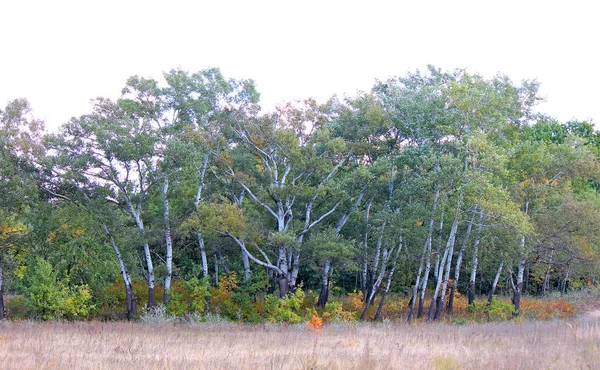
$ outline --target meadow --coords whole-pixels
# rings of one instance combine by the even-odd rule
[[[551,369],[600,368],[600,321],[591,314],[574,319],[547,321],[515,321],[491,323],[472,323],[461,325],[442,323],[429,324],[423,323],[408,324],[399,322],[331,324],[316,328],[306,323],[293,325],[278,324],[254,325],[227,323],[193,323],[159,324],[115,322],[0,322],[0,368],[5,369],[192,369],[407,369],[412,368],[435,369]]]

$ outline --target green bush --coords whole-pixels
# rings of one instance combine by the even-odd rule
[[[296,292],[285,298],[279,298],[270,295],[265,298],[265,302],[267,317],[270,322],[300,323],[305,320],[298,314],[304,298],[304,293],[300,288]]]
[[[515,311],[513,305],[507,302],[499,301],[494,297],[492,303],[482,302],[476,302],[468,307],[468,311],[475,313],[484,313],[487,317],[489,321],[501,321],[508,320],[512,318]]]
[[[93,307],[90,303],[92,296],[89,289],[86,285],[74,286],[70,287],[67,282],[58,279],[56,274],[53,270],[52,266],[48,261],[38,258],[33,265],[29,266],[28,270],[32,271],[31,274],[24,274],[23,280],[23,292],[26,299],[25,304],[31,312],[33,316],[42,320],[86,318]]]
[[[487,304],[487,309],[488,319],[491,321],[500,321],[507,320],[513,317],[513,314],[516,313],[512,304],[502,301],[498,301],[494,298],[491,304]]]

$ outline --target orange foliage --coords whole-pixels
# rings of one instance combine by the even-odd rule
[[[564,319],[565,318],[569,318],[575,316],[575,306],[563,300],[523,300],[521,303],[522,312],[525,317],[541,320],[548,320],[556,318]]]
[[[318,334],[322,334],[323,322],[323,320],[319,317],[315,315],[313,315],[311,320],[307,323],[310,331],[315,333]]]

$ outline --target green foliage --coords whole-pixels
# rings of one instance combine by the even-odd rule
[[[504,321],[512,318],[516,312],[513,305],[507,302],[496,300],[494,296],[492,303],[482,302],[476,302],[472,305],[468,307],[468,310],[475,313],[485,313],[489,321]]]
[[[304,296],[302,289],[298,289],[296,292],[284,298],[280,298],[270,295],[265,298],[265,304],[267,319],[272,323],[276,322],[297,323],[304,321],[300,311]]]
[[[206,312],[207,305],[207,301],[210,297],[209,284],[208,278],[199,279],[195,277],[184,282],[178,281],[174,282],[170,291],[170,297],[169,302],[166,308],[166,313],[179,317],[181,317],[185,314],[193,314],[198,313],[202,314]]]
[[[38,257],[33,265],[28,266],[27,273],[23,280],[23,293],[27,299],[26,304],[34,316],[43,320],[49,320],[62,318],[73,319],[85,319],[89,314],[93,307],[90,303],[92,297],[90,292],[86,285],[68,287],[66,283],[58,279],[50,263]]]
[[[600,134],[589,121],[562,122],[532,112],[540,85],[533,80],[515,84],[506,76],[487,78],[461,70],[445,71],[431,67],[376,83],[371,92],[319,104],[313,99],[282,104],[275,112],[262,113],[253,80],[226,79],[216,67],[192,73],[177,69],[164,73],[164,82],[139,76],[130,77],[118,100],[96,99],[92,112],[67,122],[58,134],[48,135],[42,146],[42,121],[33,118],[26,99],[11,100],[0,113],[0,198],[1,256],[5,291],[15,297],[13,308],[18,313],[24,307],[40,319],[88,317],[121,318],[126,297],[118,268],[123,266],[132,279],[140,313],[147,298],[146,263],[140,253],[147,242],[152,252],[157,298],[162,297],[162,282],[168,270],[164,246],[166,222],[173,232],[173,279],[168,307],[160,307],[164,319],[191,315],[249,322],[300,322],[314,309],[314,292],[301,297],[301,289],[282,300],[271,295],[286,271],[290,288],[318,286],[325,261],[332,267],[331,292],[348,292],[358,288],[362,275],[355,268],[366,262],[368,281],[376,277],[375,260],[387,278],[393,261],[382,257],[403,238],[390,293],[411,292],[432,220],[433,255],[440,256],[455,214],[459,223],[457,241],[465,236],[467,222],[481,214],[483,225],[466,237],[463,269],[468,269],[475,233],[480,241],[478,278],[488,287],[500,259],[513,268],[524,259],[529,274],[524,293],[540,292],[547,270],[551,287],[588,285],[600,276],[600,237],[596,231],[600,220]],[[488,306],[471,308],[492,321],[512,315],[509,303],[495,302]],[[321,313],[325,321],[349,319],[339,303],[330,302]],[[240,253],[250,253],[251,281],[239,281],[243,267]],[[165,220],[160,184],[168,177],[169,220]],[[117,262],[112,246],[100,225],[108,228],[122,259]],[[400,318],[404,306],[384,307]],[[201,266],[198,245],[208,258],[208,266]],[[209,286],[220,271],[218,287]]]

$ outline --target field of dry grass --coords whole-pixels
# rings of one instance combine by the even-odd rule
[[[437,324],[409,324],[401,323],[330,325],[316,331],[305,324],[292,326],[284,325],[251,326],[239,324],[162,324],[81,322],[77,323],[0,322],[0,369],[156,369],[362,369],[419,368],[442,369],[555,369],[600,368],[600,320],[588,316],[577,320],[544,322],[511,322],[463,325]]]

